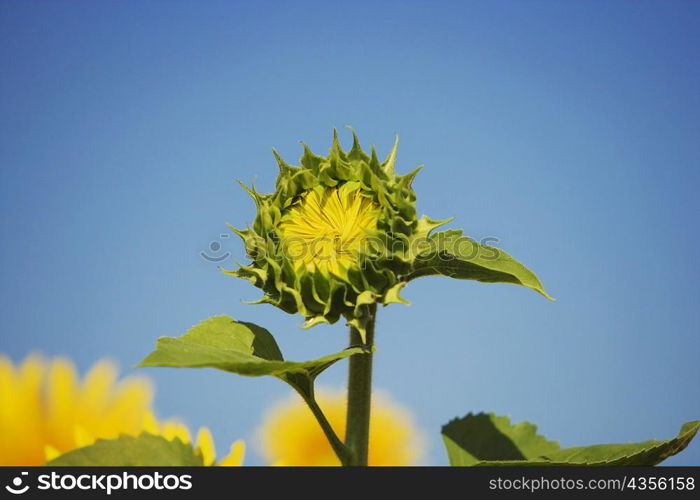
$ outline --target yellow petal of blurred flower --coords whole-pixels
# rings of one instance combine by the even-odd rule
[[[91,444],[98,439],[113,439],[122,434],[137,435],[145,431],[172,439],[176,437],[187,443],[191,442],[189,429],[177,420],[157,421],[152,412],[153,389],[149,380],[142,377],[130,377],[117,381],[117,368],[108,360],[97,361],[81,381],[72,362],[64,357],[47,361],[33,354],[16,366],[5,356],[0,353],[0,466],[23,466],[40,465],[68,451]],[[206,465],[214,464],[216,454],[213,440],[208,429],[202,427],[198,432],[195,447],[201,454]],[[240,465],[244,456],[240,444],[235,456],[222,459],[228,465]]]
[[[299,396],[294,394],[271,409],[265,417],[262,425],[258,431],[263,456],[269,464],[281,466],[331,466],[340,464],[313,415]],[[375,391],[373,397],[370,427],[369,466],[398,466],[417,465],[424,453],[424,440],[422,432],[417,428],[409,411],[393,402],[384,393]],[[317,389],[316,394],[317,401],[337,435],[343,440],[346,420],[346,397],[343,392],[326,389]]]
[[[221,459],[221,461],[217,464],[220,466],[238,466],[242,465],[243,460],[245,451],[245,443],[241,440],[237,440],[231,445],[230,450],[228,455]]]

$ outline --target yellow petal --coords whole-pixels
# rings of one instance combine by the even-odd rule
[[[231,446],[229,454],[225,457],[219,462],[219,466],[241,466],[244,458],[245,450],[245,444],[243,440],[239,440],[234,442]]]
[[[204,464],[207,465],[212,465],[216,459],[216,454],[215,445],[211,434],[208,428],[204,427],[199,429],[196,440],[195,448],[201,452]]]
[[[74,425],[74,433],[75,447],[78,448],[90,445],[90,444],[94,443],[95,439],[85,428],[79,425]]]
[[[44,450],[45,457],[45,461],[47,462],[56,458],[62,454],[54,447],[50,445],[45,445]]]
[[[11,424],[14,420],[15,409],[17,405],[15,393],[15,385],[14,367],[11,361],[5,356],[0,354],[0,441],[5,442],[12,437],[8,431],[12,428]]]
[[[184,424],[178,421],[174,420],[171,420],[164,422],[161,429],[161,433],[166,439],[171,440],[178,438],[184,443],[189,443],[191,442],[189,430]]]
[[[87,428],[100,428],[109,410],[109,405],[114,392],[113,388],[117,375],[117,368],[113,363],[107,360],[100,360],[90,369],[86,375],[82,384],[77,403],[78,407],[77,416],[81,425]]]
[[[122,381],[119,385],[110,405],[106,416],[102,421],[99,427],[99,437],[116,438],[122,433],[136,435],[141,432],[145,413],[151,410],[152,390],[150,382],[142,377],[132,377]]]
[[[75,416],[77,389],[77,376],[74,366],[70,360],[62,358],[57,358],[50,365],[48,373],[46,401],[47,401],[47,423],[48,442],[63,452],[72,449],[75,445],[73,431]]]
[[[147,411],[143,413],[142,427],[142,431],[144,431],[153,434],[159,434],[159,425],[154,415],[151,411]]]
[[[39,463],[43,462],[43,452],[44,432],[41,415],[42,409],[40,390],[43,378],[43,365],[41,359],[35,355],[27,357],[24,363],[15,369],[11,361],[4,356],[0,357],[0,441],[3,449],[0,453],[0,465],[22,465]],[[9,454],[6,450],[12,450]]]

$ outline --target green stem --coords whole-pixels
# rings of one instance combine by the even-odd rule
[[[353,460],[352,453],[343,443],[338,437],[319,406],[312,393],[310,398],[300,392],[299,393],[302,397],[312,412],[318,422],[335,453],[342,465],[346,466],[351,464]]]
[[[371,405],[372,367],[373,355],[371,351],[367,353],[357,354],[350,357],[349,362],[348,394],[345,445],[353,454],[353,461],[348,465],[361,466],[368,466],[368,453]],[[350,346],[359,346],[364,345],[371,349],[374,342],[374,332],[377,306],[373,303],[370,307],[370,317],[366,327],[366,340],[363,344],[361,334],[354,328],[350,327]]]

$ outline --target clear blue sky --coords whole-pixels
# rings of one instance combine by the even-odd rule
[[[308,2],[80,1],[33,2],[12,0],[0,2],[0,207],[0,350],[18,361],[31,351],[72,356],[83,371],[97,358],[110,355],[127,371],[149,351],[158,335],[178,335],[198,320],[222,313],[264,325],[274,333],[289,359],[305,359],[344,347],[347,339],[342,325],[300,331],[301,319],[267,306],[243,305],[259,295],[248,283],[224,276],[198,255],[213,241],[242,259],[239,242],[220,238],[227,221],[240,227],[252,219],[254,206],[233,180],[255,181],[260,190],[271,190],[276,169],[271,146],[292,162],[300,157],[300,139],[321,153],[329,147],[332,126],[354,125],[365,145],[373,143],[385,155],[396,133],[400,134],[399,172],[426,164],[416,181],[419,211],[435,218],[457,217],[451,225],[476,238],[497,237],[501,246],[536,271],[557,303],[520,287],[426,278],[412,283],[404,294],[414,305],[384,308],[379,319],[376,383],[412,409],[430,441],[429,463],[446,463],[439,437],[440,424],[469,411],[492,411],[539,423],[541,431],[566,446],[672,437],[684,421],[699,418],[700,237],[698,231],[700,164],[700,3],[691,1]],[[252,442],[247,463],[261,463],[254,446],[255,425],[266,408],[288,392],[277,380],[240,378],[211,370],[141,370],[156,379],[159,415],[181,415],[191,426],[210,425],[221,448],[239,436]],[[700,464],[699,441],[668,464]],[[321,378],[325,385],[342,386],[346,367],[338,365]]]

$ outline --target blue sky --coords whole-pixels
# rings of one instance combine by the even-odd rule
[[[375,383],[412,410],[431,443],[426,463],[446,464],[439,436],[440,424],[470,411],[491,411],[538,423],[542,432],[566,446],[672,437],[684,421],[700,418],[699,253],[700,121],[700,4],[691,1],[301,2],[87,1],[1,2],[0,155],[0,350],[18,361],[31,352],[70,355],[83,371],[100,356],[115,358],[126,372],[150,350],[157,335],[178,335],[201,319],[223,313],[270,328],[289,359],[305,359],[345,347],[344,325],[300,331],[301,318],[268,307],[242,304],[259,296],[248,283],[224,276],[199,255],[214,241],[240,259],[244,251],[233,238],[224,238],[226,221],[241,227],[251,220],[255,208],[234,180],[255,181],[259,190],[272,190],[276,169],[271,146],[292,162],[300,157],[300,139],[322,154],[329,147],[332,127],[354,126],[365,145],[374,144],[385,155],[398,132],[400,141],[397,169],[403,173],[425,163],[415,183],[419,211],[435,218],[457,217],[451,225],[476,238],[498,237],[499,245],[537,272],[556,303],[520,287],[426,278],[412,283],[404,294],[413,305],[383,308],[378,325]],[[158,414],[182,416],[191,426],[211,426],[220,449],[239,436],[251,442],[247,463],[261,463],[255,448],[255,428],[265,410],[288,391],[276,380],[240,378],[213,370],[139,370],[156,380]],[[337,365],[320,379],[324,385],[343,386],[346,366]],[[667,464],[700,464],[700,442]]]

